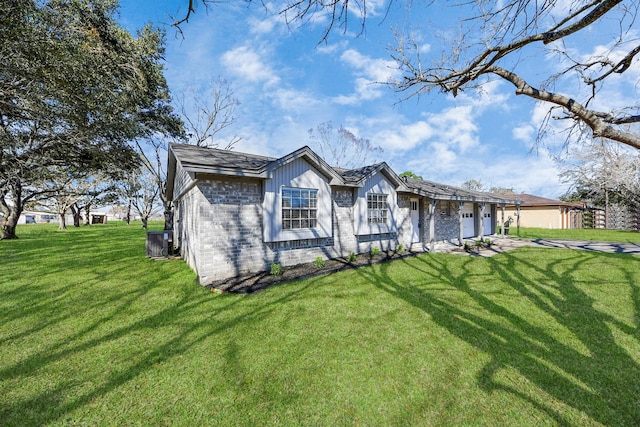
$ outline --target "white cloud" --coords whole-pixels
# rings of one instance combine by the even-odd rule
[[[336,43],[328,43],[320,45],[315,49],[320,53],[327,54],[332,54],[338,51],[341,51],[347,49],[348,43],[346,40],[342,40]]]
[[[299,112],[303,111],[307,111],[321,104],[321,101],[316,98],[313,94],[306,92],[293,89],[285,89],[281,88],[274,91],[271,95],[279,108],[285,111],[295,111]]]
[[[446,141],[451,145],[456,146],[459,152],[463,153],[469,149],[478,145],[479,141],[477,133],[478,128],[475,122],[477,118],[472,105],[464,105],[445,109],[440,113],[428,115],[428,121],[437,129],[436,133],[439,139]]]
[[[421,161],[423,169],[426,165],[430,169],[437,165],[438,173],[447,173],[459,168],[458,159],[458,155],[452,151],[450,145],[444,142],[436,142],[429,145],[428,156]]]
[[[449,99],[454,100],[454,99],[460,104],[472,106],[476,110],[483,111],[491,107],[497,106],[503,108],[507,108],[510,95],[509,93],[500,91],[505,84],[500,80],[491,80],[483,83],[477,88],[472,90],[469,92],[459,92],[457,97],[450,96]]]
[[[516,193],[528,193],[551,198],[557,198],[566,192],[569,186],[560,181],[556,164],[546,152],[542,151],[537,155],[532,154],[525,156],[514,154],[485,158],[469,153],[462,155],[455,153],[447,143],[437,142],[430,145],[428,149],[421,150],[411,156],[408,160],[396,159],[391,166],[399,171],[410,170],[428,180],[459,186],[469,179],[474,179],[483,183],[487,188],[492,187],[512,188]]]
[[[263,35],[271,33],[278,22],[276,20],[269,18],[260,19],[255,17],[248,19],[249,30],[252,34]]]
[[[430,139],[434,134],[434,130],[426,121],[419,121],[408,125],[403,125],[393,129],[385,129],[376,134],[375,139],[375,144],[383,147],[383,149],[393,152],[398,151],[406,151],[420,145]]]
[[[490,186],[512,188],[517,192],[523,192],[545,197],[557,198],[567,190],[568,185],[561,182],[558,176],[558,167],[548,152],[539,149],[538,154],[530,154],[526,156],[510,155],[498,158],[493,162],[479,170],[483,182]]]
[[[240,77],[250,82],[257,83],[264,83],[270,86],[279,83],[280,78],[268,64],[263,59],[264,53],[258,52],[247,46],[241,46],[224,53],[221,58],[222,63],[232,74],[235,78]]]
[[[522,141],[526,143],[532,143],[535,137],[535,128],[530,124],[524,124],[520,126],[514,127],[512,131],[512,135],[514,139]]]
[[[334,98],[335,103],[345,105],[352,105],[362,101],[377,99],[383,96],[385,90],[389,90],[383,84],[388,82],[400,74],[396,64],[393,60],[371,58],[353,49],[348,49],[341,54],[340,60],[346,65],[353,69],[355,77],[354,82],[354,93],[349,95],[341,95]]]

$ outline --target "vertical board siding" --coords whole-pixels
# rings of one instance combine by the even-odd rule
[[[326,178],[322,175],[312,166],[303,159],[299,158],[274,171],[272,177],[265,182],[265,195],[263,204],[265,213],[263,220],[263,234],[265,242],[272,242],[318,238],[327,238],[332,236],[332,221],[331,188]],[[317,227],[312,229],[282,230],[281,190],[282,187],[317,189],[318,214]]]
[[[400,215],[397,202],[397,193],[394,186],[386,179],[382,173],[378,173],[366,181],[363,187],[358,189],[358,196],[354,212],[354,226],[357,235],[363,235],[380,234],[393,232],[397,232]],[[389,209],[389,215],[387,224],[369,224],[367,220],[367,193],[388,194],[387,200]]]

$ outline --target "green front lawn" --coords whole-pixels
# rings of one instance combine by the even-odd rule
[[[0,241],[0,424],[10,426],[49,425],[470,425],[640,425],[640,257],[554,249],[523,248],[487,259],[443,254],[426,255],[282,285],[252,295],[214,294],[196,284],[194,275],[181,260],[155,261],[144,258],[144,230],[118,223],[57,232],[54,226],[26,226],[18,229],[19,241]]]
[[[585,240],[611,242],[640,243],[640,233],[620,230],[592,229],[555,229],[533,228],[527,228],[521,227],[518,234],[515,226],[512,226],[510,232],[518,237],[535,239],[536,238],[549,238],[562,239]]]

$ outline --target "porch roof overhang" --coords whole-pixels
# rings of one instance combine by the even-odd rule
[[[413,194],[438,201],[452,201],[465,202],[486,203],[504,205],[515,204],[519,204],[518,200],[499,196],[492,193],[469,190],[458,187],[446,185],[425,180],[408,178],[406,181],[407,193]]]

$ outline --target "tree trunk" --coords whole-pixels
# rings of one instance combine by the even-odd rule
[[[173,212],[171,208],[171,204],[170,202],[168,203],[164,203],[164,230],[172,230],[173,228]]]
[[[129,226],[131,218],[132,201],[130,197],[128,204],[126,214],[126,222]]]
[[[66,219],[65,212],[60,212],[58,213],[59,217],[59,225],[58,230],[65,230],[67,229],[66,224]]]
[[[85,225],[89,226],[91,222],[90,217],[90,211],[91,205],[88,203],[85,207]]]
[[[147,229],[148,217],[144,216],[141,219],[142,223],[142,227],[145,229]]]
[[[79,207],[74,203],[70,208],[73,217],[74,227],[79,227],[81,218],[80,213],[81,211]]]
[[[23,210],[22,189],[21,185],[19,181],[15,181],[10,184],[12,206],[8,206],[6,199],[7,191],[0,192],[0,207],[3,214],[3,219],[0,218],[1,230],[0,240],[17,239],[16,228],[19,218]]]
[[[8,217],[7,220],[3,223],[2,228],[2,233],[0,237],[0,240],[16,239],[18,238],[16,234],[15,235],[17,221],[11,221]]]

